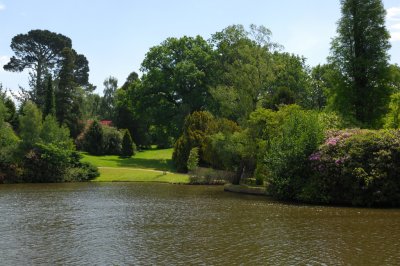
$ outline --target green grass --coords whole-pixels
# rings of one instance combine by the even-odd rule
[[[152,149],[139,152],[134,156],[130,158],[122,158],[118,156],[111,155],[103,156],[94,156],[86,153],[82,153],[83,157],[82,161],[91,163],[99,168],[100,176],[93,181],[102,182],[153,182],[176,183],[189,183],[189,175],[173,173],[175,171],[171,160],[173,149],[164,149],[160,150]],[[167,170],[166,174],[163,173]]]
[[[169,172],[165,174],[159,171],[146,170],[142,170],[131,168],[99,168],[100,176],[93,181],[102,182],[152,182],[173,183],[177,183],[184,184],[189,183],[189,175],[179,174]]]
[[[101,167],[116,167],[133,168],[150,169],[164,171],[175,171],[172,162],[172,155],[173,149],[162,149],[160,150],[152,149],[139,152],[134,156],[130,158],[122,158],[118,156],[112,155],[100,156],[96,156],[90,155],[86,153],[82,153],[83,157],[82,162],[89,162],[96,166]]]

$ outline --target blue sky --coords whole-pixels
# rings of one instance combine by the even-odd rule
[[[67,36],[72,39],[74,49],[88,57],[90,69],[90,81],[98,87],[97,91],[102,92],[104,79],[111,75],[117,77],[121,86],[130,72],[139,71],[140,65],[150,47],[157,45],[168,37],[174,37],[202,35],[206,40],[214,33],[232,24],[242,24],[246,26],[251,24],[264,25],[273,32],[273,40],[285,46],[285,51],[305,56],[309,65],[314,66],[320,63],[325,63],[329,52],[331,38],[336,35],[336,23],[340,17],[340,7],[339,0],[197,0],[171,0],[167,1],[155,0],[140,1],[118,0],[113,1],[93,0],[66,0],[62,1],[46,0],[0,0],[0,81],[4,87],[16,90],[19,84],[27,88],[28,78],[27,73],[15,73],[5,72],[2,67],[13,54],[9,46],[13,36],[34,29],[47,29]],[[400,0],[383,0],[385,7],[388,11],[387,26],[392,35],[390,55],[393,63],[400,64]]]

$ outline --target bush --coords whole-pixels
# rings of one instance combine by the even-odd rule
[[[84,146],[86,151],[93,155],[101,155],[103,154],[104,136],[103,129],[101,125],[98,121],[93,121],[93,122],[88,129],[87,133],[85,135]]]
[[[206,133],[210,125],[214,119],[212,115],[209,112],[202,111],[198,112],[195,112],[190,115],[186,117],[182,136],[180,136],[176,142],[174,147],[173,158],[177,171],[182,172],[187,172],[187,163],[191,149],[195,147],[200,147],[199,157],[200,159],[200,165],[202,162],[202,157],[203,159],[201,148],[203,146],[207,133]]]
[[[28,151],[25,155],[23,161],[23,167],[24,171],[23,176],[23,180],[26,182],[42,183],[47,182],[63,182],[65,174],[70,164],[70,159],[71,151],[56,147],[54,144],[36,144],[34,148]]]
[[[301,196],[302,200],[314,202],[351,204],[361,206],[400,206],[400,131],[396,130],[381,130],[377,131],[367,130],[349,130],[343,131],[331,132],[325,142],[316,152],[311,155],[309,159],[312,163],[313,175],[308,185],[304,190]]]
[[[107,126],[103,126],[103,149],[102,153],[104,154],[111,155],[120,155],[122,151],[122,144],[123,134],[115,128],[113,127]]]
[[[281,133],[272,139],[265,158],[266,164],[269,170],[269,174],[267,180],[269,184],[268,189],[270,194],[280,199],[291,200],[296,200],[304,185],[305,186],[310,175],[310,170],[308,157],[315,151],[323,140],[323,127],[320,125],[317,113],[312,111],[305,111],[298,108],[291,108],[288,113],[282,125]]]
[[[88,163],[82,163],[77,167],[72,167],[68,169],[66,173],[65,180],[63,181],[70,182],[83,182],[91,180],[99,176],[100,174],[97,167],[94,166]]]
[[[134,155],[136,151],[136,146],[133,142],[130,134],[128,130],[125,130],[124,137],[123,135],[122,147],[121,156],[126,157],[130,157]]]
[[[193,171],[198,167],[199,157],[199,148],[197,147],[191,149],[187,163],[187,167],[189,171]]]

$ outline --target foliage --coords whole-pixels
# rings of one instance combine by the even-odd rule
[[[178,171],[179,172],[187,172],[187,163],[191,149],[195,147],[199,147],[203,147],[207,131],[214,118],[209,112],[199,111],[200,112],[195,112],[190,115],[186,117],[184,126],[183,133],[176,142],[174,148],[174,152],[172,157]],[[200,148],[199,155],[200,161],[200,165],[202,162],[202,152],[201,148]]]
[[[128,130],[127,131],[126,129],[123,137],[122,144],[121,156],[126,157],[130,157],[134,155],[136,151],[136,146],[133,142],[130,134]]]
[[[269,193],[278,198],[292,200],[297,199],[310,174],[308,157],[315,151],[323,139],[323,128],[318,119],[318,113],[311,111],[304,111],[300,109],[293,108],[289,112],[282,124],[281,133],[273,137],[271,141],[270,146],[267,150],[265,158],[265,162],[268,168],[269,172],[267,180]]]
[[[129,130],[133,140],[139,147],[148,148],[152,143],[162,146],[171,147],[171,144],[167,144],[169,136],[165,137],[164,136],[160,139],[151,139],[151,131],[153,131],[150,127],[150,121],[149,114],[144,110],[150,107],[145,105],[142,99],[143,99],[143,93],[142,84],[135,72],[133,72],[121,88],[116,91],[115,100],[115,110],[114,121],[116,126],[120,129],[127,129]],[[157,126],[157,132],[165,132],[164,128],[161,126]],[[165,144],[167,145],[160,145],[161,144]]]
[[[100,123],[96,120],[89,126],[89,127],[87,132],[85,136],[84,144],[85,150],[91,154],[96,155],[102,155],[103,153],[104,137],[103,129]]]
[[[8,180],[14,180],[18,178],[18,168],[16,165],[16,156],[15,152],[17,148],[19,141],[18,137],[15,134],[10,125],[6,122],[4,120],[7,115],[7,109],[3,102],[3,101],[0,97],[0,184]]]
[[[267,95],[266,89],[274,78],[271,67],[271,51],[275,45],[271,40],[272,33],[264,27],[258,27],[251,24],[250,31],[246,31],[242,25],[232,25],[213,35],[211,41],[214,45],[216,49],[215,58],[216,70],[216,85],[210,91],[215,103],[214,103],[217,114],[234,121],[245,120],[248,116]]]
[[[304,189],[299,198],[305,201],[329,203],[339,203],[366,206],[400,206],[400,183],[399,179],[400,173],[400,131],[396,130],[381,130],[377,131],[365,130],[345,130],[331,132],[322,146],[309,157],[313,171],[312,177],[308,185]]]
[[[110,76],[110,77],[106,79],[103,83],[104,87],[103,93],[103,97],[101,99],[100,108],[100,112],[102,119],[108,120],[112,120],[114,119],[115,109],[115,99],[116,93],[118,86],[118,80],[114,77]]]
[[[33,148],[36,143],[40,142],[40,135],[42,131],[42,115],[40,111],[34,103],[28,101],[23,107],[23,114],[20,118],[20,136],[22,141],[21,144],[22,149],[25,151]]]
[[[122,150],[122,147],[123,137],[122,133],[115,128],[114,127],[106,126],[102,126],[103,130],[103,149],[102,154],[113,155],[120,155]]]
[[[264,99],[262,106],[268,108],[277,110],[280,105],[284,105],[297,104],[304,107],[311,107],[312,104],[309,98],[310,93],[309,91],[311,86],[310,82],[309,69],[305,62],[306,58],[292,54],[275,52],[272,56],[272,71],[275,79],[268,85],[268,98]]]
[[[400,128],[400,92],[394,93],[396,94],[391,95],[391,100],[389,106],[389,111],[385,118],[384,119],[385,124],[384,125],[385,128],[393,128],[397,129]]]
[[[34,148],[28,151],[25,155],[23,159],[23,180],[26,182],[40,183],[49,182],[60,182],[64,181],[64,177],[69,166],[71,151],[58,147],[54,144],[48,144],[36,143]]]
[[[51,115],[48,115],[43,122],[42,127],[42,131],[41,129],[40,136],[41,142],[46,143],[54,143],[59,147],[66,150],[74,150],[75,148],[72,140],[70,136],[68,128],[64,126],[60,126],[55,117]]]
[[[19,34],[13,37],[11,43],[11,48],[15,54],[8,64],[4,65],[4,69],[8,71],[20,72],[26,69],[30,69],[30,71],[32,90],[30,94],[30,99],[40,106],[44,105],[45,91],[44,93],[45,77],[58,67],[59,60],[61,56],[61,52],[64,47],[71,47],[72,45],[71,40],[66,36],[45,30],[32,30],[25,34]]]
[[[56,116],[55,95],[51,74],[47,77],[47,81],[45,95],[45,99],[43,113],[44,117],[46,117],[48,115]]]
[[[195,147],[191,149],[190,152],[187,162],[187,167],[189,171],[194,171],[198,167],[199,157],[199,148],[197,147]]]
[[[75,73],[75,69],[77,57],[76,52],[69,48],[64,48],[61,53],[62,57],[61,62],[61,67],[59,75],[58,88],[56,92],[56,114],[58,121],[62,124],[66,124],[70,130],[72,137],[77,137],[81,131],[83,127],[81,122],[82,114],[81,108],[82,104],[82,99],[78,92],[78,84],[76,81]]]
[[[210,94],[208,88],[212,82],[214,74],[213,69],[213,51],[211,46],[201,36],[193,37],[184,37],[180,38],[169,38],[157,46],[150,48],[142,64],[141,70],[144,74],[142,78],[142,100],[143,113],[148,114],[151,118],[151,124],[160,127],[164,127],[167,131],[169,136],[176,138],[181,134],[185,117],[193,112],[206,109],[210,104]]]
[[[385,27],[385,18],[386,12],[381,0],[342,0],[342,17],[339,21],[337,30],[338,36],[332,41],[330,62],[334,68],[338,70],[340,76],[336,81],[332,103],[333,107],[342,114],[350,115],[365,126],[376,127],[380,125],[382,117],[386,112],[390,94],[390,87],[388,83],[389,73],[388,55],[390,34]]]

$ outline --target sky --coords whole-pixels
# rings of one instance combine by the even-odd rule
[[[325,63],[329,53],[331,40],[336,34],[337,21],[340,17],[340,0],[170,0],[166,1],[158,0],[106,0],[0,0],[0,82],[4,87],[16,91],[19,85],[28,88],[28,73],[25,71],[21,73],[5,72],[3,68],[13,54],[10,45],[12,37],[18,34],[24,34],[33,29],[46,29],[71,38],[74,49],[88,58],[90,70],[90,82],[97,86],[97,92],[101,94],[104,88],[103,81],[110,76],[117,77],[121,86],[132,71],[140,73],[140,66],[149,48],[158,45],[168,37],[194,36],[199,35],[206,39],[210,38],[213,33],[220,31],[231,24],[241,24],[247,27],[251,24],[262,25],[270,29],[273,34],[272,40],[284,46],[284,51],[304,56],[309,66]],[[400,0],[383,0],[387,14],[387,27],[392,36],[391,43],[393,48],[389,51],[392,63],[400,64]]]

